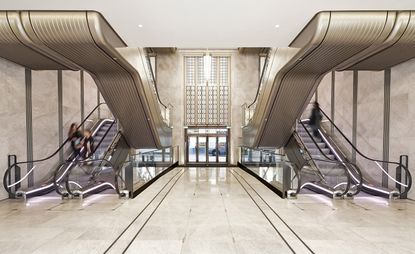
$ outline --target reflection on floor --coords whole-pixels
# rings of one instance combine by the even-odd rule
[[[162,177],[137,197],[131,200],[122,200],[111,194],[97,195],[89,197],[84,200],[61,200],[53,196],[34,198],[25,203],[20,200],[9,200],[0,202],[0,253],[104,253],[107,249],[109,253],[201,253],[311,253],[310,250],[316,253],[415,253],[415,243],[412,238],[415,232],[415,201],[389,201],[381,198],[369,197],[358,197],[353,200],[332,200],[322,196],[313,194],[302,195],[296,200],[282,200],[251,176],[236,168],[177,168]]]

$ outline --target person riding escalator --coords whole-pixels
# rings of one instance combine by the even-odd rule
[[[313,105],[312,111],[311,112],[309,124],[315,137],[319,137],[319,132],[318,132],[322,118],[322,114],[321,114],[318,102],[314,102]]]
[[[82,133],[78,130],[78,127],[76,123],[72,123],[68,132],[68,139],[69,139],[71,143],[71,147],[73,151],[73,156],[68,160],[73,160],[73,159],[78,157],[81,153],[81,150],[83,146],[83,137]]]

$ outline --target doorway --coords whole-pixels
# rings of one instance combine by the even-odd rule
[[[185,133],[186,145],[186,165],[202,165],[207,166],[228,165],[228,161],[229,131],[227,128],[187,128]]]

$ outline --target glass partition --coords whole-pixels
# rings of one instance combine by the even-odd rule
[[[84,152],[82,147],[80,155],[74,156],[70,141],[68,137],[57,149],[54,153],[45,158],[37,158],[31,161],[19,162],[14,163],[7,169],[6,169],[3,181],[5,189],[9,192],[10,197],[27,197],[46,194],[54,190],[54,183],[53,181],[56,168],[62,163],[66,161],[72,161],[79,157],[83,156]],[[105,103],[101,103],[94,108],[77,127],[77,131],[83,132],[82,130],[90,129],[97,145],[108,133],[117,128],[116,122],[110,111]],[[65,174],[68,172],[62,169],[61,173]],[[63,179],[63,177],[58,177],[58,179]],[[101,150],[96,152],[102,152]]]
[[[120,177],[124,180],[118,182],[120,189],[124,189],[130,191],[130,197],[133,197],[150,183],[159,177],[174,165],[178,160],[179,152],[178,147],[169,147],[164,149],[147,151],[149,149],[139,150],[135,150],[135,153],[131,154],[127,162],[123,166],[120,173]]]
[[[298,180],[294,165],[290,162],[286,156],[279,153],[275,150],[268,150],[254,149],[243,147],[241,147],[240,154],[240,163],[250,171],[250,173],[255,175],[281,192],[283,197],[287,196],[291,190],[295,193],[298,188]]]

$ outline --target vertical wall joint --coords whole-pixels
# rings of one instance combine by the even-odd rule
[[[391,85],[391,69],[389,68],[384,71],[384,100],[383,133],[383,161],[389,161],[389,150],[390,130],[390,107]],[[388,176],[384,173],[383,172],[382,179],[382,186],[384,187],[388,187]],[[383,163],[383,167],[386,172],[388,172],[388,163]]]

